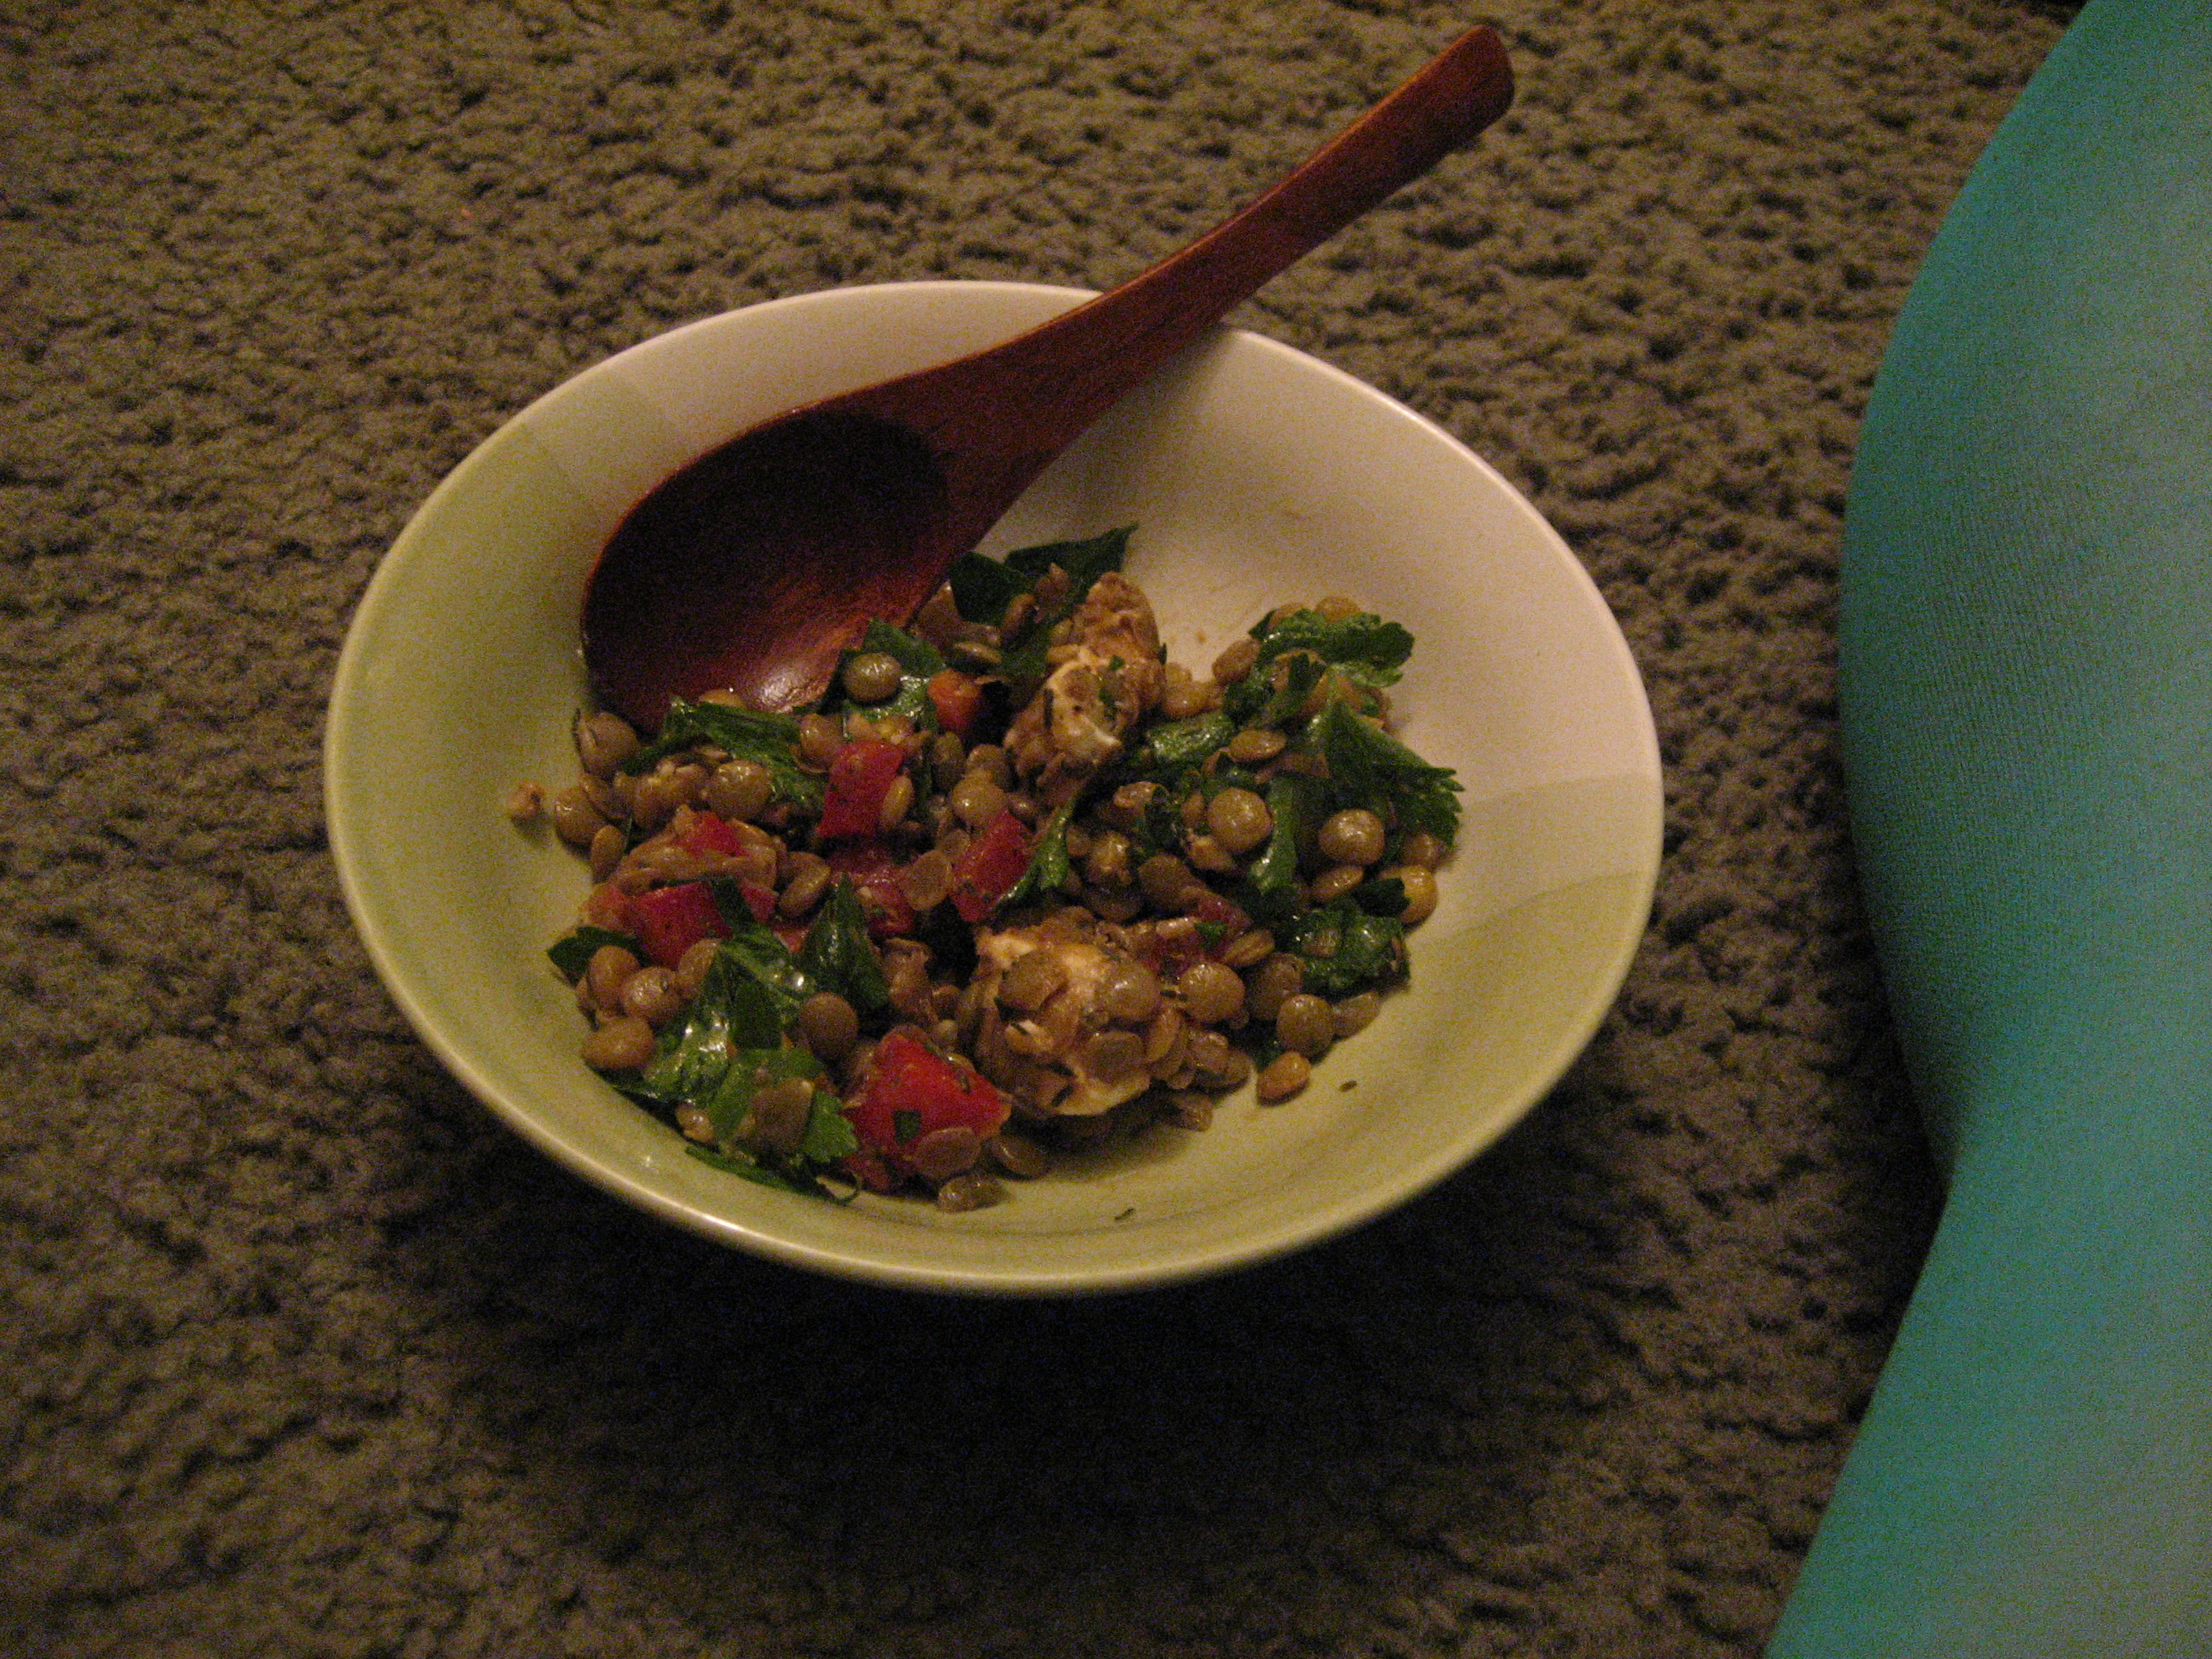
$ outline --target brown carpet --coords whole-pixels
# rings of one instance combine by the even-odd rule
[[[1400,395],[1490,455],[1553,519],[1602,583],[1648,674],[1670,771],[1669,860],[1652,929],[1616,1013],[1553,1097],[1497,1151],[1407,1211],[1300,1259],[1176,1293],[1062,1305],[969,1305],[867,1292],[763,1267],[648,1222],[557,1171],[494,1125],[416,1043],[378,988],[343,914],[319,827],[319,710],[349,613],[382,550],[434,482],[505,417],[580,367],[682,319],[842,282],[951,275],[1109,283],[1226,212],[1475,18],[1441,3],[872,0],[678,4],[15,4],[0,8],[0,1042],[13,1086],[0,1134],[0,1648],[34,1656],[1694,1656],[1753,1654],[1779,1613],[1911,1287],[1939,1199],[1883,1015],[1840,806],[1832,669],[1840,518],[1856,428],[1886,335],[1943,209],[2068,13],[2030,0],[1504,0],[1522,95],[1502,128],[1277,283],[1243,319]]]

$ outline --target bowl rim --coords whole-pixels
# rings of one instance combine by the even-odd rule
[[[643,353],[678,349],[687,337],[714,331],[737,316],[834,306],[890,290],[1024,295],[1080,304],[1096,290],[1014,280],[926,279],[822,288],[709,314],[647,337],[570,373],[486,433],[419,504],[380,558],[353,609],[325,699],[322,774],[326,839],[349,918],[384,990],[441,1066],[502,1124],[571,1173],[665,1222],[783,1265],[884,1288],[969,1297],[1036,1297],[1115,1293],[1170,1286],[1249,1268],[1354,1231],[1426,1193],[1510,1133],[1553,1089],[1613,1008],[1645,934],[1663,859],[1664,774],[1647,689],[1624,633],[1589,572],[1552,524],[1487,459],[1429,417],[1328,361],[1254,331],[1219,325],[1202,338],[1200,350],[1224,338],[1337,383],[1388,416],[1413,422],[1525,510],[1611,629],[1610,645],[1634,698],[1640,776],[1653,783],[1635,870],[1634,900],[1577,1015],[1528,1073],[1534,1080],[1492,1126],[1442,1139],[1399,1178],[1316,1212],[1222,1242],[1172,1249],[1154,1258],[1090,1267],[1042,1267],[1016,1261],[983,1265],[908,1260],[815,1245],[702,1210],[601,1160],[520,1104],[458,1042],[398,960],[352,851],[357,837],[343,773],[353,744],[368,641],[417,555],[421,529],[487,465],[501,440],[582,380]]]

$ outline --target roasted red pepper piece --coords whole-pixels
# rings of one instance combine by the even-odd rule
[[[735,857],[746,852],[746,844],[736,830],[719,816],[710,811],[694,811],[690,815],[684,832],[678,842],[686,851],[702,856]]]
[[[1009,1104],[998,1090],[979,1074],[939,1054],[909,1030],[893,1030],[877,1044],[865,1086],[845,1110],[861,1143],[861,1152],[848,1164],[856,1177],[866,1183],[871,1157],[900,1175],[912,1173],[911,1149],[921,1138],[943,1128],[962,1127],[985,1140],[998,1131],[1009,1117]]]
[[[963,919],[971,924],[982,921],[1024,875],[1030,860],[1033,839],[1028,829],[1011,810],[1003,810],[976,834],[954,866],[951,892],[953,904]]]
[[[933,675],[926,685],[940,729],[967,737],[982,705],[982,688],[975,678],[950,667]]]
[[[850,878],[868,920],[871,936],[881,939],[911,933],[916,925],[916,915],[900,883],[898,862],[881,843],[872,841],[854,843],[824,854],[833,872]]]
[[[627,908],[629,931],[641,941],[653,962],[673,969],[690,946],[702,939],[725,937],[729,930],[707,883],[694,882],[654,889],[630,896]]]
[[[817,829],[819,837],[825,842],[874,835],[878,830],[884,800],[908,757],[902,745],[877,738],[856,738],[842,744],[830,757],[823,810]]]

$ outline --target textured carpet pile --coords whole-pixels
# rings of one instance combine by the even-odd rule
[[[1940,1198],[1892,1045],[1855,886],[1837,763],[1832,665],[1842,507],[1856,427],[1887,331],[1946,205],[2068,13],[2025,0],[1502,0],[1522,95],[1500,128],[1274,284],[1238,319],[1401,396],[1490,456],[1562,530],[1613,604],[1650,683],[1670,775],[1668,861],[1650,931],[1616,1012],[1553,1096],[1496,1151],[1405,1212],[1298,1259],[1176,1292],[1069,1304],[982,1306],[868,1292],[768,1267],[661,1227],[566,1176],[495,1126],[417,1044],[375,981],[343,914],[320,829],[321,706],[349,613],[382,551],[436,480],[521,405],[599,357],[690,318],[828,284],[949,275],[1107,284],[1219,218],[1478,17],[1433,3],[857,0],[693,4],[15,4],[0,10],[0,1650],[42,1656],[1749,1656],[1786,1598],[1910,1291]]]

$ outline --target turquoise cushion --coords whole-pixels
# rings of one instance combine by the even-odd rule
[[[1847,773],[1861,865],[1915,1089],[1953,1179],[1944,1218],[1903,1330],[1769,1657],[2212,1655],[2212,6],[2204,0],[2096,0],[2081,13],[1998,133],[1952,213],[1910,298],[1872,398],[1848,505],[1841,672]]]

